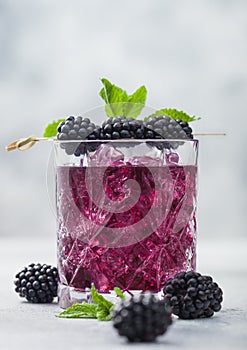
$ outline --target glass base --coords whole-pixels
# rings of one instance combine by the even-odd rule
[[[64,309],[65,309],[76,303],[83,303],[81,302],[93,303],[91,296],[90,289],[83,291],[76,289],[76,288],[61,284],[58,284],[58,298],[59,306]],[[119,299],[116,295],[116,294],[113,290],[108,293],[99,293],[105,298],[113,303],[116,303]],[[143,292],[140,290],[130,290],[132,291],[125,292],[126,297],[139,294]],[[162,292],[155,293],[152,292],[152,294],[156,295],[160,300],[162,296]]]

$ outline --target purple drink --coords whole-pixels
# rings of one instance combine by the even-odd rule
[[[163,288],[166,280],[180,271],[195,269],[196,220],[195,216],[196,202],[196,189],[197,167],[193,165],[180,166],[174,163],[156,167],[156,161],[148,163],[134,158],[127,161],[122,159],[114,160],[110,165],[103,168],[99,166],[57,166],[57,213],[58,241],[58,263],[60,287],[68,286],[82,292],[90,288],[92,281],[100,292],[105,293],[110,291],[116,286],[124,290],[149,290],[157,293]]]

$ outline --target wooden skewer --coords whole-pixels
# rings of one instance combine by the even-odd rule
[[[55,141],[58,139],[54,138],[36,137],[37,136],[33,135],[26,138],[22,138],[12,142],[12,143],[5,147],[7,151],[12,151],[17,149],[21,151],[25,151],[31,148],[36,142],[43,141]],[[200,133],[196,134],[192,134],[195,136],[224,136],[227,134],[223,133]],[[79,142],[80,142],[80,140],[76,141]],[[119,140],[114,140],[117,141]]]
[[[196,133],[194,134],[192,135],[194,136],[226,136],[226,133]]]

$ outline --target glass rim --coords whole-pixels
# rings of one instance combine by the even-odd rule
[[[158,143],[162,142],[163,143],[172,143],[179,142],[190,143],[194,143],[196,144],[200,141],[197,139],[114,139],[104,140],[100,139],[90,140],[63,140],[53,139],[52,141],[55,143],[59,144],[64,143],[110,143],[122,143],[126,144],[127,143],[144,143],[149,142]]]

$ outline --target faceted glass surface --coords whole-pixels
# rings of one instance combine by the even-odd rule
[[[172,145],[172,141],[168,143],[139,141],[127,143],[121,142],[113,142],[98,144],[96,150],[88,152],[80,157],[66,156],[64,149],[57,141],[56,146],[56,189],[57,211],[58,259],[60,305],[67,305],[73,302],[72,293],[86,292],[91,286],[92,281],[101,293],[109,293],[116,286],[124,290],[149,290],[157,293],[164,287],[166,280],[181,271],[195,269],[196,257],[196,195],[197,173],[197,140],[185,141]]]

